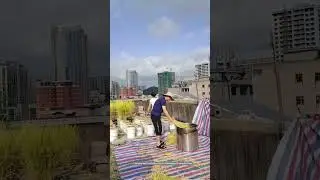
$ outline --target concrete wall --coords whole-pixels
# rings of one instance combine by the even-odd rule
[[[76,126],[78,126],[80,142],[80,155],[82,160],[86,163],[90,161],[91,149],[91,143],[97,141],[105,141],[109,142],[108,138],[109,136],[107,129],[108,127],[103,123],[93,123],[91,124],[81,124]]]
[[[187,122],[192,122],[192,121],[194,114],[195,111],[197,107],[197,104],[192,103],[178,102],[171,102],[167,104],[167,109],[169,113],[169,114],[178,119],[183,120]],[[139,101],[135,101],[137,106],[145,106],[143,107],[147,110],[149,102],[150,101],[145,100],[141,100]]]
[[[265,180],[266,178],[267,172],[278,143],[278,137],[275,124],[269,123],[270,124],[260,122],[236,120],[214,120],[212,123],[212,137],[211,141],[213,144],[213,150],[214,166],[213,170],[217,180]]]

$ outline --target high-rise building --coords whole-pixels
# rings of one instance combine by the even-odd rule
[[[195,79],[199,79],[206,78],[210,77],[210,68],[209,63],[201,63],[203,64],[199,64],[195,65]]]
[[[172,88],[173,83],[174,85],[175,79],[175,72],[174,72],[164,71],[166,72],[158,73],[158,92],[159,94],[163,94],[166,93],[166,92],[168,88]]]
[[[88,101],[88,76],[87,47],[87,36],[83,28],[79,25],[74,26],[57,26],[52,29],[51,35],[52,43],[52,47],[55,64],[55,81],[71,81],[75,84],[80,86],[84,102],[87,103]]]
[[[136,88],[137,90],[138,86],[138,75],[137,71],[133,70],[128,70],[127,69],[126,74],[127,87]]]
[[[96,91],[100,93],[101,94],[107,95],[109,91],[108,91],[110,80],[111,79],[107,76],[97,76],[95,77],[90,77],[88,82],[89,86],[89,90],[92,91]]]
[[[118,99],[120,96],[120,87],[119,83],[115,81],[111,81],[110,88],[110,95],[111,99]]]
[[[27,69],[22,65],[16,62],[10,61],[1,60],[0,63],[0,110],[1,118],[6,117],[10,121],[26,119],[28,118],[29,94],[30,85],[29,76]]]
[[[320,31],[319,27],[320,23],[320,6],[313,4],[299,4],[291,8],[284,8],[273,12],[273,42],[275,53],[276,59],[280,61],[283,60],[284,53],[295,51],[303,50],[313,48],[319,48],[320,42]]]

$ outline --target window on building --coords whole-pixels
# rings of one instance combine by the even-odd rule
[[[233,95],[237,95],[237,87],[236,86],[232,86],[231,89],[231,94]]]
[[[302,96],[296,96],[296,105],[304,105],[304,97]]]
[[[319,82],[320,80],[320,72],[316,72],[315,75],[315,82]]]
[[[295,79],[296,83],[303,83],[303,74],[301,73],[296,73],[295,75]]]
[[[316,95],[316,106],[319,107],[320,105],[320,95]]]
[[[210,88],[210,84],[208,84],[208,88]]]
[[[253,87],[251,86],[249,87],[250,93],[250,95],[253,95]]]
[[[244,95],[242,96],[247,95],[248,91],[248,86],[244,85],[240,85],[240,95]]]
[[[202,85],[202,88],[205,88],[205,85]]]
[[[202,95],[205,95],[205,92],[202,92]]]

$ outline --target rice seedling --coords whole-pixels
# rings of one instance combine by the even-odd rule
[[[112,119],[115,118],[116,118],[117,114],[117,110],[116,101],[111,101],[110,104],[110,114]]]
[[[0,179],[21,179],[23,176],[25,179],[42,180],[52,179],[52,173],[61,167],[68,168],[68,167],[73,159],[72,155],[77,152],[78,144],[78,138],[77,129],[71,126],[61,126],[43,127],[32,125],[28,125],[21,128],[14,129],[10,129],[6,127],[0,127]]]
[[[14,179],[19,178],[20,174],[19,171],[21,168],[21,159],[19,159],[19,149],[16,143],[15,137],[13,133],[4,129],[0,129],[0,179]]]
[[[132,117],[134,116],[135,108],[136,110],[135,103],[132,101],[125,101],[117,100],[119,101],[115,101],[114,104],[117,114],[118,117],[123,120],[127,119],[128,117]]]
[[[190,128],[190,125],[186,123],[175,120],[173,122],[177,127],[185,129]]]
[[[168,145],[173,145],[177,144],[177,138],[176,133],[174,133],[172,132],[168,134],[166,142]]]
[[[161,166],[156,165],[152,167],[152,172],[148,177],[148,179],[153,180],[179,180],[180,178],[171,177],[167,175]]]
[[[72,154],[76,151],[78,142],[76,130],[72,127],[68,126],[46,127],[31,126],[27,126],[22,128],[20,133],[18,137],[20,143],[21,153],[25,169],[24,169],[27,179],[32,179],[36,180],[40,179],[47,180],[52,179],[52,174],[57,168],[62,166],[67,167],[71,162],[72,158]]]

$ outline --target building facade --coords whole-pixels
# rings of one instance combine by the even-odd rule
[[[138,87],[138,75],[137,71],[133,70],[127,70],[126,73],[126,85],[128,86],[125,86],[129,88],[133,88],[137,89]]]
[[[198,98],[199,99],[206,98],[210,98],[210,82],[209,78],[201,78],[203,79],[194,80],[189,87],[189,93],[193,96]]]
[[[279,78],[280,90],[281,88],[282,103],[284,114],[292,117],[297,115],[300,110],[303,113],[320,113],[320,62],[320,58],[309,57],[305,56],[301,59],[288,59],[285,54],[284,58],[284,62],[278,65]],[[253,90],[254,92],[254,99],[255,101],[268,106],[269,108],[277,110],[279,109],[277,95],[277,87],[273,63],[254,64]],[[295,56],[289,55],[293,58]]]
[[[10,61],[1,60],[0,63],[0,110],[1,118],[5,118],[10,121],[28,119],[28,106],[30,102],[29,94],[30,86],[30,80],[29,76],[28,71],[24,66],[16,62]]]
[[[83,97],[81,94],[81,90],[80,86],[76,85],[74,85],[74,83],[70,81],[39,81],[38,84],[36,91],[36,107],[37,117],[40,118],[42,114],[47,111],[48,112],[52,110],[62,110],[60,111],[74,109],[78,107],[80,107],[84,105]]]
[[[120,94],[119,98],[123,99],[132,98],[136,96],[137,96],[138,91],[136,91],[138,90],[132,87],[127,88],[129,87],[124,87],[120,89]]]
[[[89,87],[89,91],[97,91],[102,94],[106,95],[110,92],[109,91],[108,89],[110,88],[109,86],[110,80],[108,76],[98,76],[94,77],[89,77],[89,82],[88,80]]]
[[[210,77],[210,68],[209,63],[201,63],[203,64],[199,64],[195,65],[195,78],[198,79],[206,78]]]
[[[273,12],[273,43],[277,60],[283,60],[284,54],[287,52],[305,49],[315,48],[319,48],[320,42],[320,31],[319,27],[320,23],[320,10],[319,5],[311,4],[299,4],[294,7],[290,8],[284,8]]]
[[[166,72],[158,73],[158,92],[159,94],[163,94],[166,93],[168,88],[172,88],[173,85],[175,81],[175,72],[174,72],[164,71]]]
[[[115,81],[111,81],[110,88],[110,98],[113,99],[119,99],[120,97],[120,87],[119,83]]]
[[[87,57],[88,59],[87,50],[88,52],[87,43],[87,36],[84,30],[81,26],[77,25],[78,26],[57,26],[52,28],[51,34],[51,38],[52,48],[55,65],[55,81],[71,81],[75,84],[80,86],[82,98],[86,104],[88,100],[88,66]]]

